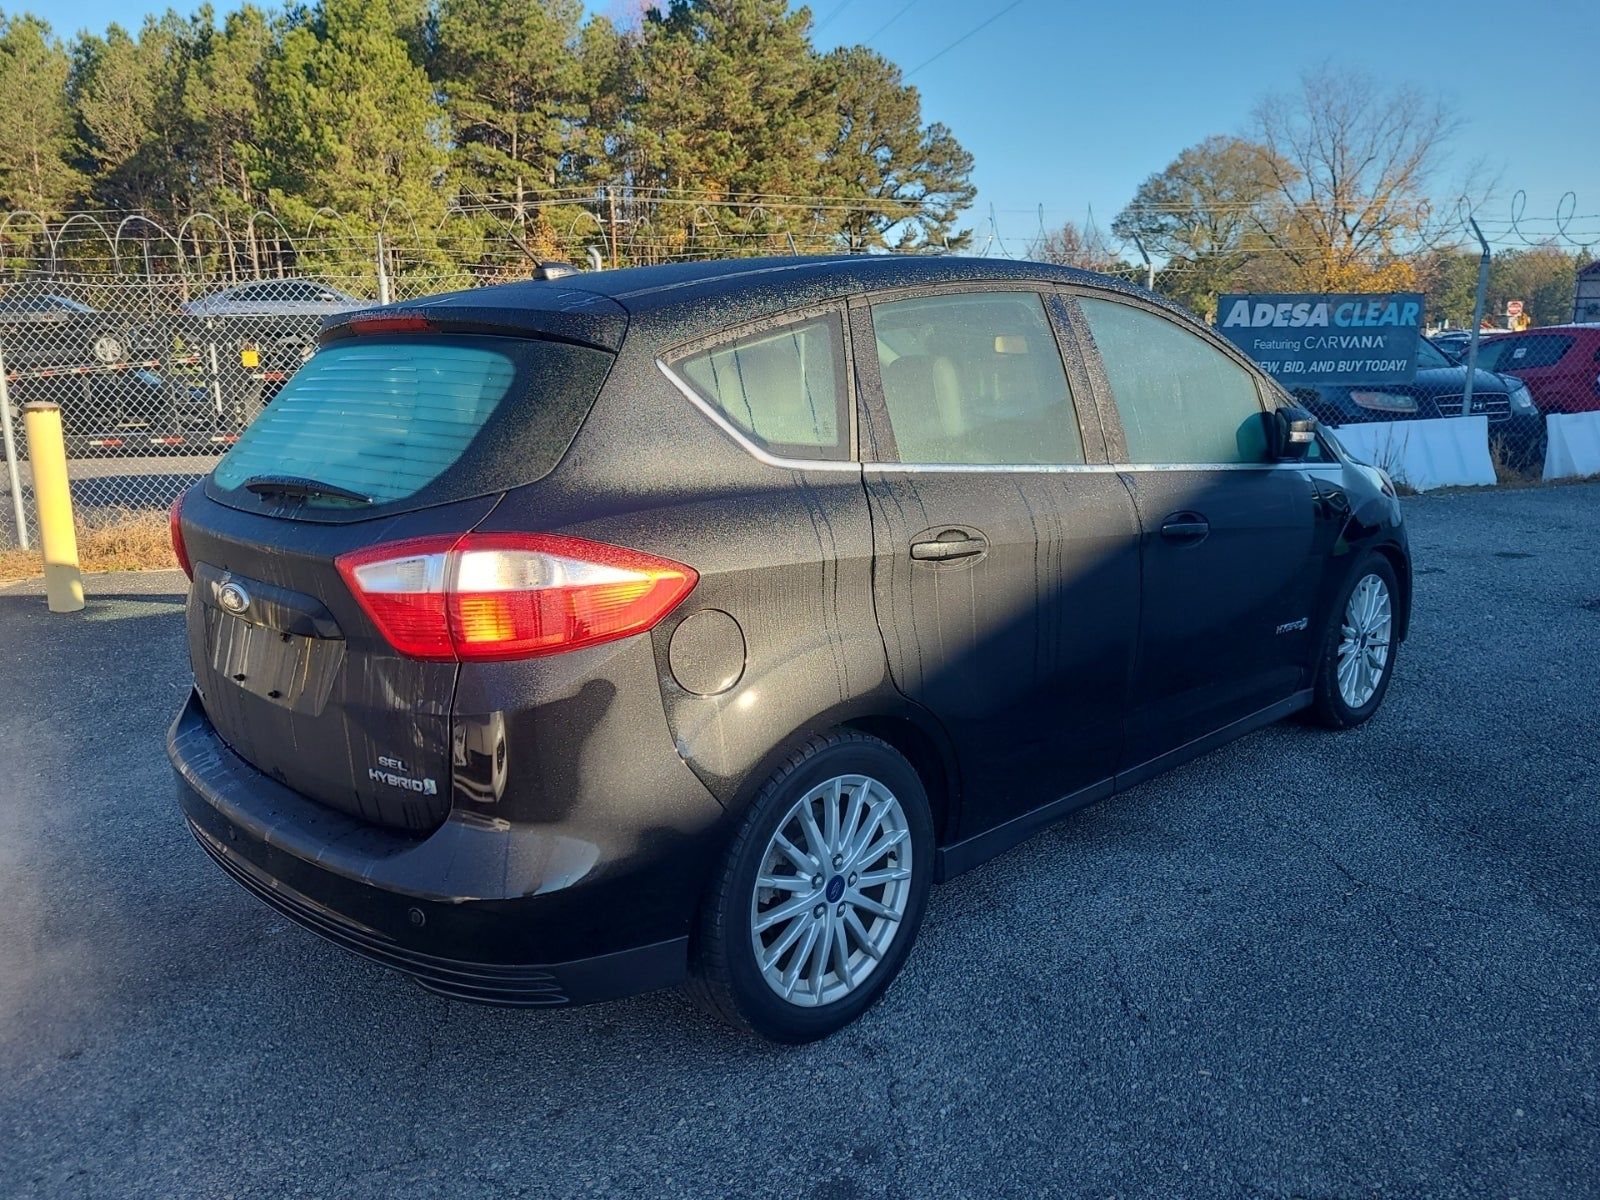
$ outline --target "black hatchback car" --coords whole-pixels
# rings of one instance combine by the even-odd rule
[[[861,1013],[890,983],[912,948],[930,886],[1002,852],[1054,819],[1299,710],[1334,728],[1364,722],[1382,702],[1407,625],[1412,576],[1398,502],[1382,472],[1350,461],[1250,363],[1201,324],[1147,294],[1090,273],[1026,263],[886,256],[749,260],[631,269],[512,284],[329,318],[320,348],[209,476],[173,506],[174,543],[192,576],[187,625],[196,686],[169,733],[183,811],[200,844],[230,876],[297,922],[453,997],[520,1006],[584,1002],[685,982],[706,1007],[765,1036],[795,1042],[828,1034]]]

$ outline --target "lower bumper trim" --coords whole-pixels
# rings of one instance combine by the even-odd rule
[[[330,909],[266,874],[191,821],[186,821],[197,842],[228,876],[288,919],[351,952],[411,975],[427,990],[454,999],[504,1007],[550,1007],[609,999],[670,985],[684,978],[688,939],[680,938],[591,958],[556,964],[475,963],[427,955],[401,946],[391,938]]]

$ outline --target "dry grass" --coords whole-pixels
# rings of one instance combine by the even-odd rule
[[[77,532],[80,565],[84,571],[121,571],[172,568],[177,566],[171,547],[167,515],[164,511],[101,509],[80,516]],[[43,574],[39,548],[0,550],[0,580],[27,578]]]
[[[1496,437],[1490,439],[1489,448],[1492,465],[1496,476],[1497,484],[1503,486],[1531,486],[1542,482],[1542,462],[1524,467],[1515,465],[1503,439]]]

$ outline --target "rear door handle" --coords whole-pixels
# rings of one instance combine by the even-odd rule
[[[1171,542],[1182,545],[1196,544],[1204,539],[1209,533],[1209,522],[1199,514],[1186,512],[1173,514],[1164,521],[1160,530],[1162,537]]]
[[[910,546],[910,555],[916,561],[952,561],[974,557],[985,552],[987,548],[986,539],[980,534],[969,535],[957,530],[945,530],[937,539],[915,542]]]

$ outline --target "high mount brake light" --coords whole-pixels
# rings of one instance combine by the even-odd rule
[[[625,637],[651,629],[686,597],[699,578],[691,567],[625,548],[555,534],[476,533],[411,539],[339,555],[335,564],[359,603],[392,647],[407,657],[441,661],[494,661],[552,655]]]
[[[393,333],[415,333],[426,332],[433,328],[428,318],[418,315],[396,314],[351,319],[347,327],[352,334],[361,335]]]
[[[192,580],[194,575],[192,562],[188,553],[181,526],[181,513],[183,502],[187,494],[186,490],[176,497],[169,509],[169,531],[174,555],[187,577]]]

